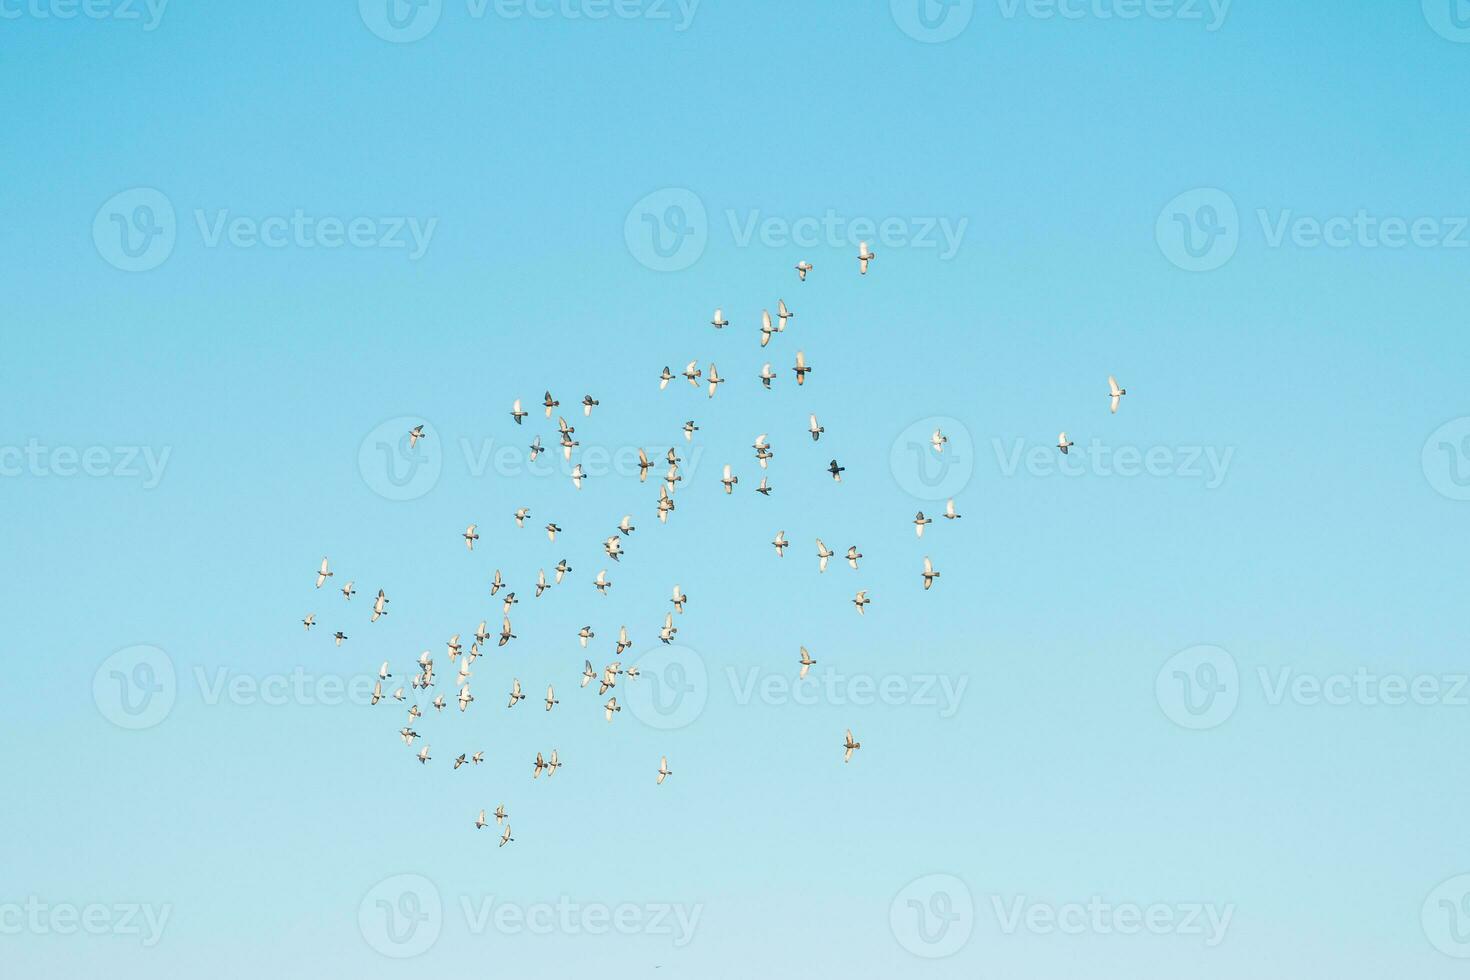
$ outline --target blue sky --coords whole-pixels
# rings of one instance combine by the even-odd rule
[[[188,976],[207,955],[220,976],[398,976],[479,966],[635,976],[802,976],[1233,977],[1264,962],[1293,977],[1457,976],[1470,945],[1462,723],[1470,702],[1458,609],[1470,467],[1463,331],[1467,137],[1452,106],[1470,75],[1470,12],[1449,5],[1090,0],[777,4],[671,0],[200,5],[9,0],[0,4],[0,170],[3,600],[12,801],[1,817],[0,950],[18,974]],[[500,614],[486,587],[497,566],[519,594],[516,641],[477,662],[471,711],[420,720],[435,761],[420,767],[395,737],[403,706],[361,704],[364,682],[386,658],[399,681],[425,648],[452,692],[444,641]],[[592,478],[577,492],[551,454],[529,468],[521,448],[555,432],[537,410],[517,428],[507,410],[549,388],[562,400]],[[625,623],[645,671],[609,726],[594,691],[577,689],[585,623],[600,667]],[[668,526],[625,460],[676,445],[687,457]],[[715,399],[656,376],[693,358],[729,379]],[[674,647],[655,641],[675,581],[693,596]],[[797,316],[762,353],[758,317],[784,297]],[[517,839],[502,850],[473,817],[503,802]],[[311,580],[322,554],[360,591],[350,603]],[[624,512],[638,525],[618,566],[598,549]],[[817,574],[813,537],[866,558]],[[763,431],[776,449],[764,500],[750,442]],[[533,600],[534,573],[568,558],[568,582]],[[430,433],[412,473],[398,438],[420,421]],[[952,439],[941,461],[911,450],[938,423]],[[911,531],[952,492],[963,519]],[[555,746],[566,767],[533,783],[529,760]],[[819,660],[810,684],[793,688],[799,646]],[[1130,389],[1117,416],[1106,410],[1109,373]],[[386,620],[366,622],[376,588],[393,598]],[[816,369],[799,389],[789,369],[798,349]],[[925,554],[943,571],[929,594],[918,583]],[[864,743],[849,766],[839,758],[846,727]],[[451,772],[452,757],[480,749],[485,766]],[[588,582],[605,565],[616,584],[605,599]],[[717,486],[726,461],[742,479],[729,498]],[[1063,464],[1052,447],[1063,428],[1078,445]],[[766,359],[782,376],[768,393],[755,380]],[[551,680],[562,703],[548,715],[536,701]],[[483,537],[471,555],[457,537],[471,520]],[[861,587],[875,600],[861,619],[847,600]],[[804,433],[810,411],[827,427],[818,447]],[[879,255],[859,277],[857,239]],[[511,677],[531,696],[505,709]]]

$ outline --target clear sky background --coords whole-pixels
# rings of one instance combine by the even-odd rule
[[[0,811],[0,961],[18,975],[396,977],[447,971],[685,977],[1240,977],[1458,977],[1470,948],[1465,732],[1464,523],[1470,514],[1466,310],[1469,33],[1447,3],[1027,3],[659,2],[522,6],[253,3],[70,7],[59,0],[2,0],[0,23],[1,580],[9,804]],[[453,695],[444,641],[500,614],[486,587],[498,567],[518,593],[515,642],[476,663],[471,711],[420,719],[434,761],[421,767],[396,737],[405,706],[361,704],[362,680],[387,658],[398,683],[424,648]],[[626,623],[646,669],[610,725],[580,675],[576,629],[592,624],[597,667]],[[555,437],[534,404],[548,387],[560,398],[594,476],[577,492],[552,454],[531,471],[520,448]],[[598,461],[674,444],[689,458],[671,522],[655,521],[656,486]],[[693,358],[729,379],[714,399],[656,376]],[[674,648],[655,639],[675,581],[692,595]],[[758,314],[782,297],[797,315],[762,353]],[[1140,932],[1088,905],[1133,906],[1174,924]],[[624,512],[638,525],[618,566],[599,547]],[[937,513],[951,491],[963,517],[913,537],[913,512]],[[471,823],[500,802],[512,813],[513,845]],[[813,538],[866,556],[817,574]],[[952,439],[941,462],[911,451],[938,419]],[[763,431],[776,449],[765,500],[750,444]],[[575,572],[538,600],[531,583],[564,556]],[[556,747],[566,765],[551,781],[531,779],[531,759]],[[323,553],[357,597],[311,585]],[[430,434],[413,471],[398,439],[420,421]],[[817,657],[816,685],[792,690],[799,645]],[[1107,413],[1107,375],[1130,389],[1117,416]],[[1078,444],[1063,473],[1052,447],[1061,428]],[[816,369],[799,390],[789,369],[798,348]],[[857,237],[878,252],[868,277],[857,275]],[[386,620],[366,621],[377,588],[393,599]],[[927,594],[917,573],[928,554],[943,574]],[[479,749],[485,765],[452,772],[452,757]],[[742,480],[729,498],[717,483],[726,461]],[[755,379],[766,359],[782,375],[769,393]],[[550,680],[562,703],[548,715],[536,701]],[[809,411],[828,428],[817,447],[804,434]],[[473,520],[483,536],[471,555],[457,536]],[[849,469],[838,487],[822,471],[834,454]],[[605,599],[589,583],[604,566],[616,584]],[[1215,936],[1195,905],[1230,918]],[[349,245],[324,217],[360,228]],[[863,747],[841,763],[845,727]],[[632,924],[599,930],[599,908]],[[505,708],[512,677],[530,697]]]

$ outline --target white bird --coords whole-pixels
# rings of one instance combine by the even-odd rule
[[[616,680],[619,673],[621,673],[621,666],[620,662],[615,662],[604,668],[602,676],[599,682],[599,696],[607,693],[607,691],[616,686]]]
[[[635,533],[636,527],[631,523],[632,519],[630,514],[625,514],[620,521],[617,528],[620,533],[625,535]]]
[[[504,585],[500,569],[494,571],[490,588],[490,596],[495,596]]]
[[[778,330],[784,331],[787,321],[794,316],[785,303],[783,299],[778,299],[778,316],[780,323]]]
[[[652,464],[648,458],[646,452],[641,448],[638,449],[639,465],[639,478],[640,482],[646,482],[647,475],[652,466]]]
[[[341,591],[345,599],[349,601],[356,591],[354,588],[354,581],[348,581],[343,587]]]
[[[846,558],[850,566],[854,569],[858,569],[858,561],[862,556],[855,546],[850,546],[846,554]]]
[[[429,761],[431,757],[429,753],[430,746],[426,743],[417,754],[417,758],[421,764],[425,764]]]
[[[778,557],[784,557],[784,550],[788,543],[783,530],[778,532],[772,543],[776,550]]]
[[[683,431],[687,442],[692,442],[692,436],[694,432],[699,431],[699,426],[696,425],[693,420],[688,420],[683,427]]]
[[[716,365],[711,361],[706,377],[708,385],[708,397],[713,398],[719,385],[723,383],[724,379],[719,377]]]
[[[936,428],[932,434],[930,442],[932,447],[937,454],[942,454],[944,445],[949,441],[947,436],[943,434],[940,428]]]
[[[1068,454],[1070,448],[1076,444],[1068,440],[1065,431],[1060,433],[1058,441],[1058,448],[1064,455]]]
[[[426,437],[424,431],[424,425],[421,424],[414,427],[409,433],[410,439],[410,449],[414,448],[418,440]]]
[[[545,391],[543,405],[545,409],[545,418],[551,419],[552,409],[559,406],[559,401],[554,399],[549,391]]]
[[[604,706],[606,720],[611,723],[614,713],[621,711],[621,707],[617,703],[615,695],[607,701]]]
[[[460,643],[460,634],[456,633],[446,642],[447,652],[447,656],[451,661],[458,657],[462,651],[462,647]],[[427,657],[427,651],[425,651],[420,661],[425,661]]]
[[[386,606],[390,600],[387,598],[384,590],[380,589],[376,595],[372,611],[371,620],[375,622],[382,616],[386,615]]]
[[[932,519],[925,516],[923,511],[917,512],[913,521],[916,531],[916,537],[922,538],[925,526],[933,523]]]
[[[844,763],[849,762],[852,756],[853,752],[861,747],[861,743],[854,740],[853,736],[850,729],[845,731],[844,751]]]
[[[763,475],[760,484],[755,488],[757,492],[763,494],[761,495],[769,496],[773,488],[769,485],[767,476]]]
[[[513,632],[509,618],[506,615],[503,619],[502,629],[498,641],[498,645],[503,648],[511,639],[515,639],[516,635]],[[515,601],[514,593],[510,593],[505,600],[507,604]]]
[[[594,398],[590,395],[585,395],[582,403],[584,408],[584,416],[590,417],[592,408],[599,405],[600,401]]]
[[[586,648],[590,639],[594,637],[594,633],[590,626],[585,626],[578,631],[578,635],[582,647]]]
[[[729,321],[723,317],[722,308],[716,308],[712,317],[711,324],[717,329],[721,329],[729,325]]]
[[[835,553],[827,548],[821,539],[817,537],[816,541],[817,551],[817,555],[819,559],[819,572],[825,572],[829,560]]]
[[[549,712],[555,704],[559,704],[559,700],[555,699],[553,685],[548,684],[545,701],[545,709]]]
[[[478,816],[475,822],[475,827],[478,829],[482,829],[487,825],[486,810],[482,808],[479,812]]]
[[[306,631],[309,631],[315,624],[315,617],[314,613],[309,613],[302,621]]]
[[[378,674],[379,680],[386,680],[393,676],[389,671],[389,663],[385,660],[380,667]]]
[[[607,538],[604,543],[604,548],[607,555],[615,561],[619,560],[622,553],[620,539],[616,534]]]
[[[503,804],[497,806],[494,814],[497,824],[503,823],[507,817],[507,815]]]
[[[546,769],[547,765],[541,752],[537,752],[536,758],[533,771],[533,779],[538,778],[542,771]]]
[[[825,431],[824,426],[820,425],[815,414],[809,414],[809,432],[813,441],[816,442]]]
[[[687,594],[683,593],[679,584],[673,586],[671,601],[678,613],[682,614],[684,611],[684,606],[688,599]]]
[[[472,551],[475,543],[479,538],[477,531],[477,524],[471,523],[467,528],[463,534],[466,544],[467,550]]]
[[[484,754],[483,751],[477,751],[471,756],[470,761],[473,765],[478,765],[482,763]]]
[[[929,590],[931,587],[935,578],[940,577],[940,573],[933,568],[930,558],[926,556],[923,560],[923,565],[924,569],[922,573],[924,590]]]
[[[340,647],[343,641],[348,638],[345,633],[339,630],[334,633],[333,636],[335,641],[335,645]]]
[[[858,258],[860,263],[860,274],[865,275],[867,274],[869,262],[875,258],[875,254],[871,252],[866,241],[861,241],[860,245]]]
[[[571,481],[576,489],[581,489],[584,473],[580,463],[575,465],[571,473]]]
[[[513,708],[517,702],[525,699],[525,695],[522,692],[521,685],[518,679],[514,679],[511,691],[510,690],[508,707]]]
[[[773,370],[770,362],[766,362],[763,366],[760,375],[760,379],[763,385],[767,390],[771,390],[771,383],[777,376]]]
[[[724,487],[725,492],[729,494],[733,492],[733,486],[738,483],[738,477],[732,476],[731,471],[731,465],[725,464],[723,468],[723,476],[721,481]]]
[[[431,703],[436,710],[441,712],[445,709],[446,702],[443,694],[439,694]]]
[[[947,500],[944,514],[942,516],[948,520],[958,519],[962,516],[956,512],[953,497]]]
[[[316,587],[320,588],[327,578],[332,576],[333,572],[329,569],[328,560],[325,556],[320,564],[316,579]]]
[[[666,389],[669,383],[674,377],[668,365],[665,365],[659,377],[660,383],[659,387],[661,391]]]
[[[804,385],[805,375],[813,370],[806,364],[803,351],[798,351],[796,355],[795,363],[793,370],[796,374],[798,385]]]
[[[803,260],[798,262],[795,267],[801,281],[805,281],[808,273],[815,267],[810,262]]]
[[[467,754],[461,753],[454,761],[452,766],[453,770],[456,770],[467,763],[468,759]]]
[[[555,771],[562,766],[559,760],[558,750],[554,749],[550,753],[550,758],[547,765],[547,774],[549,779],[553,776]]]
[[[506,843],[514,841],[514,839],[511,835],[511,827],[507,824],[497,846],[503,847]]]
[[[538,569],[537,581],[535,587],[535,597],[539,597],[550,587],[545,577],[544,569]]]
[[[635,665],[629,667],[624,671],[625,675],[630,681],[640,676],[640,669]]]
[[[605,569],[599,571],[594,581],[594,585],[600,594],[607,595],[607,589],[614,583],[606,578],[607,573]]]
[[[555,522],[549,522],[545,528],[549,541],[554,543],[556,538],[556,534],[562,530]]]
[[[657,785],[661,785],[663,782],[672,772],[668,767],[668,761],[666,756],[662,756],[656,780]]]
[[[800,665],[799,679],[804,679],[808,674],[810,667],[817,663],[810,655],[807,649],[803,645],[800,649],[801,656],[799,661]]]
[[[1108,375],[1108,381],[1110,392],[1110,412],[1116,414],[1121,397],[1127,394],[1126,389],[1120,387],[1113,375]]]
[[[692,387],[698,387],[699,380],[703,373],[697,366],[697,361],[690,361],[682,373],[683,377],[689,382]]]
[[[525,518],[531,515],[530,508],[522,507],[516,510],[513,515],[515,521],[518,528],[523,528]]]
[[[511,416],[516,424],[521,424],[523,419],[527,414],[522,408],[522,400],[518,398],[514,400],[511,412]]]
[[[381,681],[376,681],[374,689],[371,698],[371,704],[375,705],[380,702],[383,698]]]
[[[626,626],[621,626],[619,632],[619,637],[616,646],[616,651],[619,656],[626,650],[630,648],[631,644]]]
[[[400,730],[400,736],[406,745],[411,746],[414,739],[419,737],[417,732],[410,727],[406,726]]]
[[[659,633],[659,638],[663,643],[668,644],[672,642],[673,637],[677,634],[678,630],[673,624],[673,613],[666,613],[664,624]]]
[[[587,687],[590,682],[596,679],[597,675],[589,660],[585,661],[584,673],[581,676],[581,681],[580,686],[583,688]]]
[[[780,327],[774,325],[770,314],[768,310],[762,310],[762,322],[760,330],[761,334],[760,346],[763,347],[767,346],[773,334],[784,328],[784,320]]]
[[[530,461],[534,462],[544,450],[539,433],[533,440],[529,447],[530,453]]]
[[[462,713],[466,710],[469,704],[475,700],[471,692],[467,682],[459,691],[458,700],[459,708]]]
[[[852,601],[861,615],[865,613],[864,607],[872,601],[867,598],[867,590],[859,590]]]
[[[769,446],[766,433],[762,433],[756,437],[752,447],[756,452],[756,457],[762,469],[767,468],[767,463],[769,459],[773,457],[773,453]]]

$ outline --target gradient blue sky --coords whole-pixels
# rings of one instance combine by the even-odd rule
[[[632,3],[636,17],[512,16],[444,0],[433,30],[412,44],[377,37],[373,4],[167,4],[159,21],[57,17],[59,0],[0,4],[0,209],[4,698],[12,729],[0,904],[167,906],[160,941],[0,928],[0,961],[18,975],[188,976],[392,977],[464,969],[676,976],[1164,977],[1458,975],[1431,891],[1469,869],[1463,704],[1275,703],[1259,675],[1464,675],[1462,485],[1466,360],[1464,247],[1270,244],[1281,215],[1453,220],[1469,213],[1470,142],[1457,109],[1470,64],[1446,5],[1234,2],[1219,25],[1178,16],[1104,17],[1125,4],[1072,4],[1075,20],[991,0],[952,8],[948,42],[912,36],[912,5],[702,1],[682,31],[676,4]],[[209,697],[219,681],[354,677],[432,649],[449,688],[443,640],[499,613],[484,587],[497,566],[520,592],[516,643],[478,662],[472,711],[421,721],[436,762],[421,768],[395,738],[401,707]],[[585,449],[667,448],[687,417],[704,426],[670,525],[654,521],[655,484],[607,476],[576,493],[565,479],[473,463],[481,448],[554,438],[538,412],[516,429],[505,411],[550,386],[568,409],[589,390],[603,406],[577,427]],[[689,725],[663,732],[626,710],[611,726],[582,689],[575,629],[591,622],[599,665],[620,622],[649,653],[675,580],[694,596],[678,639],[709,680]],[[1050,908],[1088,900],[1234,908],[1225,938],[1006,931],[994,909],[1021,898]],[[476,932],[460,907],[495,902],[698,906],[692,937]],[[427,250],[210,245],[196,218],[292,216],[436,220]],[[955,712],[929,704],[742,698],[729,675],[790,678],[800,644],[842,677],[965,685]],[[872,274],[860,280],[850,243],[770,244],[735,233],[749,221],[817,219],[965,223],[958,251],[879,242]],[[912,537],[917,482],[893,444],[932,416],[953,418],[951,456],[974,471],[955,496],[964,518]],[[358,913],[393,874],[423,875],[444,903],[437,939],[412,960],[381,955]],[[1173,655],[1208,643],[1238,666],[1235,712],[1209,730],[1186,730],[1155,685]],[[158,725],[131,731],[109,720],[107,658],[139,643],[164,651],[177,676],[177,700]],[[425,420],[443,472],[422,497],[388,501],[358,448],[385,421]],[[138,187],[156,189],[175,210],[175,245],[156,268],[129,273],[108,262],[109,200]],[[1166,204],[1198,188],[1221,190],[1236,210],[1236,251],[1213,272],[1180,269]],[[928,960],[901,925],[909,882],[934,873],[956,877],[974,906],[953,956]],[[704,249],[677,272],[647,268],[635,203],[674,188],[702,204]],[[1005,467],[1012,446],[1047,449],[1064,427],[1079,444],[1161,451],[1169,473],[1128,477],[1084,460],[1080,477]],[[639,526],[606,600],[591,590],[600,541],[629,510]],[[13,463],[28,445],[105,450],[107,476],[63,475],[64,461]],[[656,374],[713,358],[730,382],[713,402]],[[816,574],[812,536],[865,551],[864,568]],[[350,606],[310,581],[322,553],[361,590]],[[781,296],[798,316],[762,356],[755,325]],[[757,498],[750,440],[771,432],[773,498]],[[504,801],[518,840],[502,850],[472,819]],[[555,547],[508,516],[521,504],[567,529]],[[1218,484],[1179,470],[1196,448],[1230,460]],[[532,601],[534,570],[569,557],[570,582]],[[168,458],[157,485],[123,465],[129,446]],[[556,745],[567,764],[551,783],[530,781],[530,758]],[[1118,416],[1106,413],[1109,372],[1131,389]],[[515,675],[532,697],[509,713],[500,694]],[[797,348],[817,367],[801,390],[788,369]],[[388,619],[366,623],[371,590],[393,597]],[[924,553],[944,572],[931,594],[917,584]],[[784,375],[769,394],[753,378],[766,358]],[[451,773],[450,758],[479,748],[487,765]],[[844,767],[839,741],[850,725],[864,748]],[[548,716],[534,700],[551,679],[563,703]],[[727,460],[743,478],[733,498],[716,485]],[[850,468],[840,488],[820,472],[832,454]],[[456,537],[471,519],[484,536],[471,556]],[[862,586],[876,601],[862,620],[846,601]],[[804,435],[809,410],[829,429],[819,448]],[[779,562],[766,543],[780,527],[794,543]],[[704,325],[719,304],[734,323],[721,334]],[[661,753],[676,775],[653,785]]]

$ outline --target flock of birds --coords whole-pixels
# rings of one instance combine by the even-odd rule
[[[510,616],[519,599],[496,568],[489,584],[490,597],[501,596],[502,623],[498,634],[491,631],[487,620],[480,621],[466,650],[457,632],[447,640],[447,658],[455,666],[454,701],[462,714],[477,700],[471,689],[472,667],[493,638],[500,648],[517,639]],[[622,708],[613,692],[620,680],[631,683],[640,676],[636,664],[624,665],[621,658],[633,646],[626,626],[621,626],[614,644],[616,658],[599,670],[586,658],[578,681],[584,689],[596,682],[605,718],[611,723]],[[381,664],[370,700],[373,706],[389,699],[401,703],[438,685],[434,659],[427,649],[417,658],[406,686],[385,687],[394,677],[386,660]],[[659,484],[655,515],[662,524],[676,508],[675,494],[683,478],[678,467],[683,460],[672,446],[662,459],[667,468]],[[661,391],[680,376],[697,390],[703,383],[711,400],[726,381],[713,362],[704,370],[693,360],[677,376],[665,365],[658,378]],[[676,582],[671,592],[672,611],[666,612],[658,635],[661,643],[670,644],[678,632],[674,616],[684,614],[689,597]],[[795,315],[783,300],[778,300],[776,317],[763,310],[759,339],[764,349]],[[623,557],[622,538],[635,532],[632,515],[624,515],[602,546],[605,557],[616,564]],[[764,472],[774,455],[766,432],[755,437],[752,447],[763,476],[755,491],[769,497],[772,489]],[[503,803],[491,811],[481,809],[473,824],[478,829],[488,826],[491,817],[501,828],[500,847],[514,840]],[[538,570],[533,592],[536,597],[562,582],[573,570],[564,557],[553,567],[550,579],[544,568]],[[531,778],[552,777],[562,764],[556,748],[536,753]],[[557,415],[558,442],[567,463],[579,445],[575,427]],[[421,737],[415,726],[424,713],[415,702],[407,708],[407,721],[397,734],[410,749]],[[921,588],[929,591],[941,574],[928,556],[922,557]],[[372,601],[370,623],[388,615],[389,596],[380,588]],[[825,572],[836,553],[817,537],[815,543],[819,574]],[[798,349],[792,369],[797,384],[802,386],[813,369]],[[861,744],[847,728],[842,743],[844,764],[850,761]],[[482,764],[483,751],[456,755],[452,769]],[[1126,391],[1109,375],[1110,412],[1115,413]],[[733,494],[740,480],[726,463],[720,479],[725,494]],[[318,590],[335,574],[325,556],[314,574]],[[517,677],[508,692],[508,709],[513,709],[527,697]],[[471,553],[480,539],[477,523],[470,523],[460,536]],[[876,256],[863,241],[858,256],[860,275],[865,275]],[[641,448],[638,452],[639,482],[646,482],[654,463]],[[937,427],[929,439],[930,450],[942,455],[949,438]],[[798,662],[799,678],[804,679],[816,661],[803,645]],[[561,404],[548,389],[540,402],[548,421]],[[591,581],[599,593],[606,594],[613,584],[605,567]],[[807,429],[813,442],[819,442],[826,429],[812,412]],[[851,601],[860,615],[872,601],[867,589],[859,589]],[[517,397],[508,414],[520,426],[530,414]],[[406,433],[411,448],[430,436],[421,423]],[[672,773],[667,756],[660,756],[655,783],[660,786]],[[553,683],[547,684],[543,709],[548,712],[560,704]],[[919,510],[912,522],[919,539],[933,520]],[[768,361],[758,378],[767,391],[778,376]],[[580,491],[587,477],[579,462],[569,472],[574,487]],[[780,558],[790,544],[783,529],[770,542]],[[846,468],[833,457],[825,470],[839,484]],[[583,626],[575,634],[584,650],[596,635],[591,626]],[[517,528],[524,528],[532,510],[521,506],[511,515]],[[538,434],[528,446],[531,461],[547,450]],[[843,555],[855,571],[863,555],[854,544]],[[580,401],[585,418],[601,403],[589,393]],[[681,427],[686,443],[692,443],[699,426],[691,419]],[[730,326],[721,309],[716,309],[710,323],[718,331]],[[437,714],[450,705],[441,691],[429,702]],[[423,765],[432,760],[427,740],[413,756]],[[553,521],[543,525],[548,540],[554,544],[561,527]],[[349,580],[338,590],[347,602],[356,594],[355,582]],[[795,267],[803,283],[815,267],[804,260]],[[950,521],[961,518],[950,498],[941,516]],[[1065,455],[1074,445],[1062,431],[1057,448]],[[316,625],[316,613],[308,613],[301,622],[308,632]],[[338,647],[349,637],[339,629],[331,634]]]

